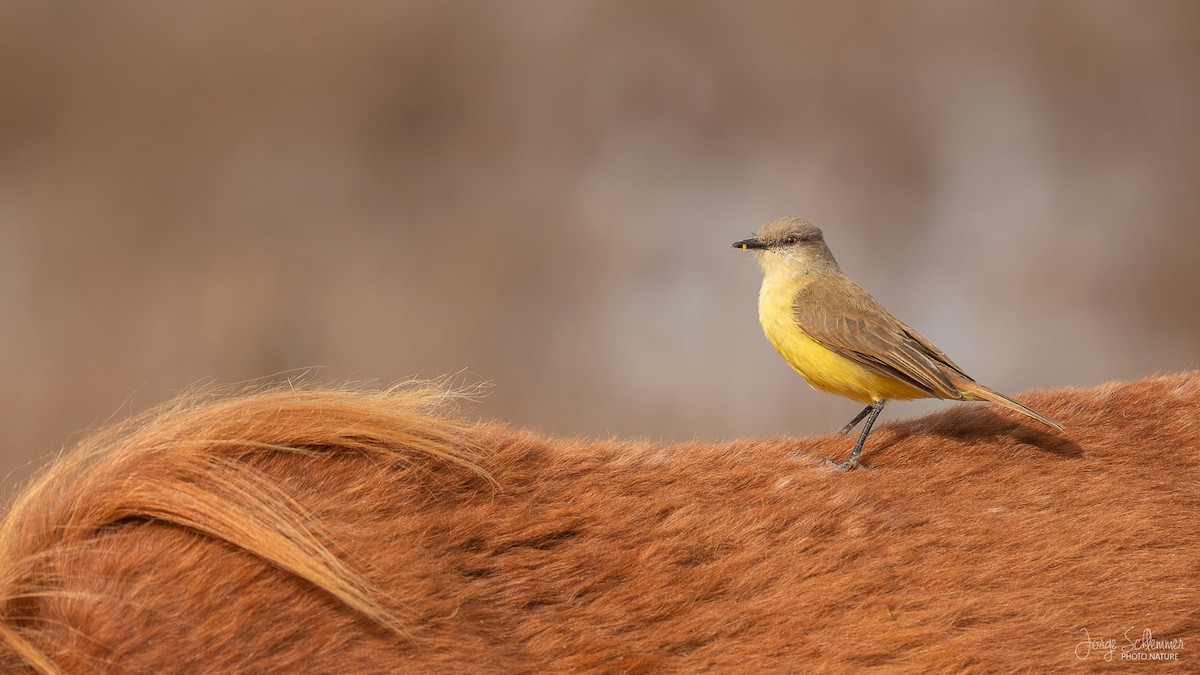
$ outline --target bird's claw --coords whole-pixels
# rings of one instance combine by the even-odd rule
[[[856,458],[849,459],[844,462],[839,463],[825,457],[824,461],[826,465],[836,468],[842,471],[847,471],[860,468],[866,469]]]

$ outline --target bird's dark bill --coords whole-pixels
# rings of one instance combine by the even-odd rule
[[[756,249],[764,249],[767,247],[765,243],[755,238],[753,238],[735,242],[732,246],[735,248],[739,248],[743,250]]]

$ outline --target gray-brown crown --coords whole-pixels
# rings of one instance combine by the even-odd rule
[[[772,220],[761,227],[755,232],[755,238],[768,246],[783,245],[789,243],[823,240],[823,233],[810,219],[794,216],[787,216]]]

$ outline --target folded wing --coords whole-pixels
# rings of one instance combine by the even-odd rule
[[[797,294],[793,306],[794,319],[806,334],[829,349],[879,374],[899,380],[939,398],[961,400],[965,397],[959,387],[974,381],[932,343],[894,317],[859,286],[844,276],[817,279]]]

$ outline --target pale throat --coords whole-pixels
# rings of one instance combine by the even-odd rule
[[[779,255],[761,254],[759,260],[763,273],[763,280],[759,295],[759,318],[765,329],[776,323],[791,324],[792,306],[796,293],[813,281],[813,275],[807,273],[809,268],[798,261],[783,260]]]
[[[760,253],[757,258],[763,273],[763,293],[769,286],[772,291],[788,289],[794,292],[802,288],[812,281],[811,266],[803,260],[786,259],[777,254],[767,253]]]

